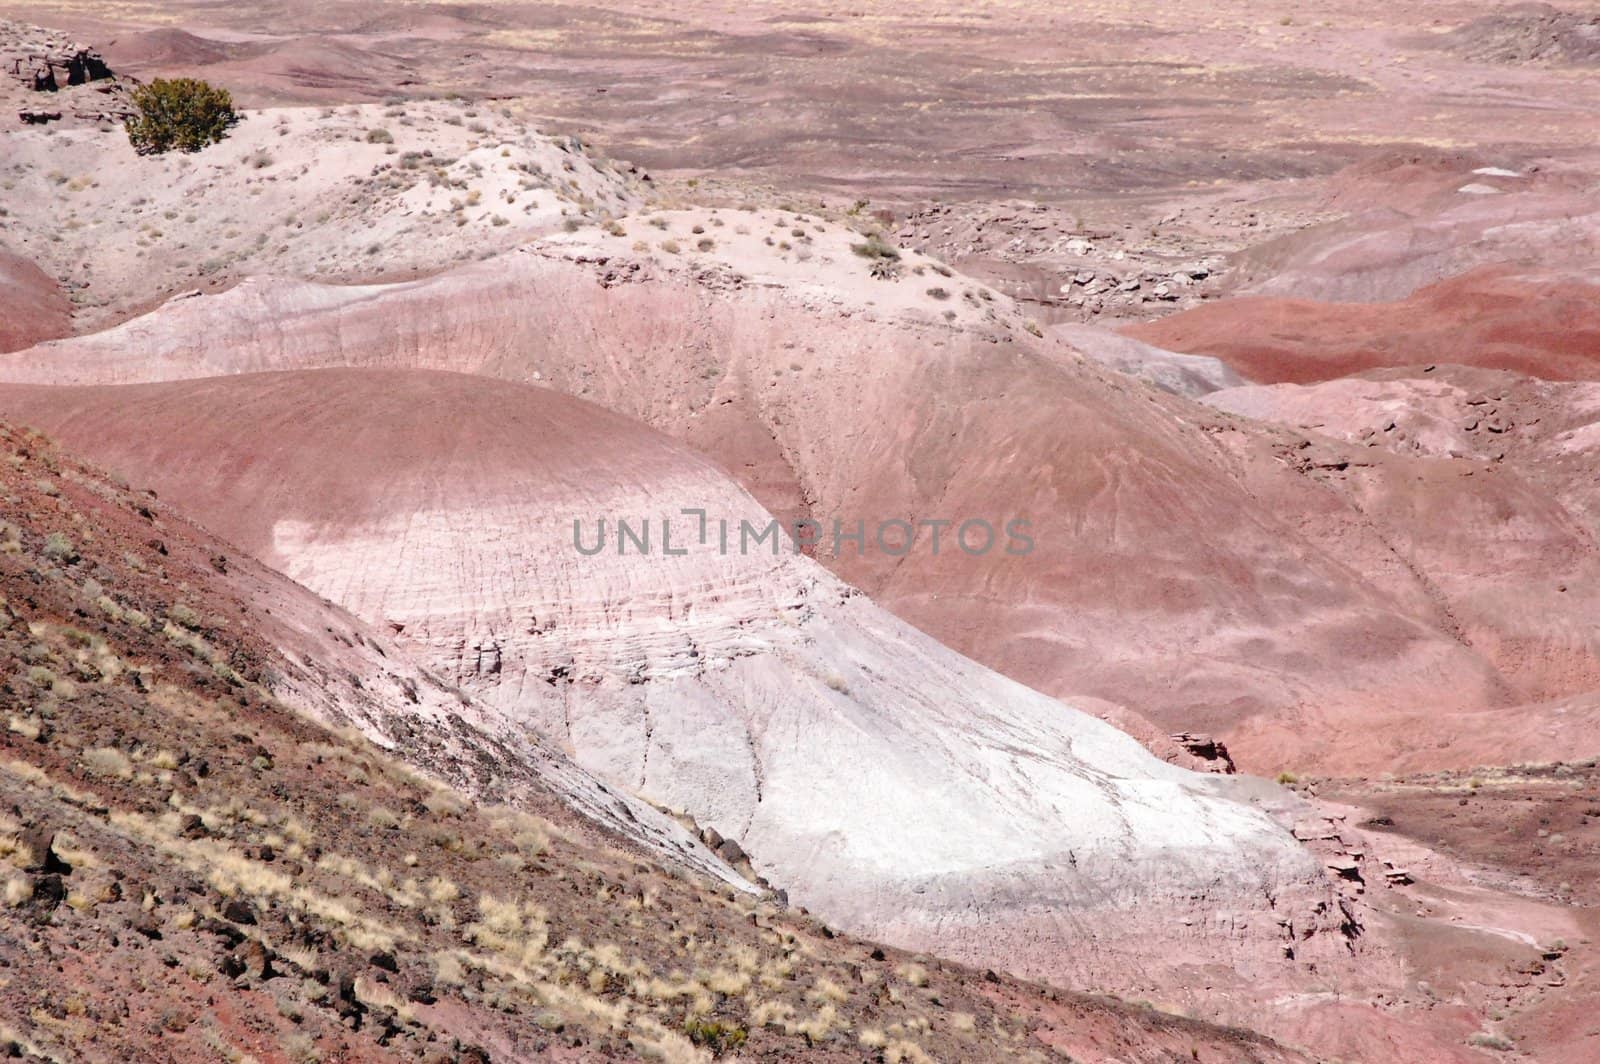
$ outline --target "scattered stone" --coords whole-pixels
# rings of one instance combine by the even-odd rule
[[[1324,819],[1320,821],[1312,820],[1297,822],[1291,831],[1296,839],[1302,841],[1322,841],[1339,839],[1339,833],[1328,820]]]

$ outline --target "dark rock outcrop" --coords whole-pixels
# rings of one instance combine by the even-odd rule
[[[25,124],[41,124],[69,118],[87,122],[119,121],[132,113],[126,85],[117,78],[100,53],[58,31],[0,19],[0,102],[15,107],[19,120]],[[48,107],[41,104],[43,98],[50,100]]]

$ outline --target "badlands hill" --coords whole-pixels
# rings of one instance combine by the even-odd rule
[[[645,421],[718,459],[771,513],[847,530],[884,521],[1030,521],[1036,549],[1024,556],[931,550],[931,526],[907,556],[823,543],[818,559],[901,617],[956,649],[1052,696],[1090,695],[1130,705],[1174,731],[1221,731],[1240,763],[1257,771],[1465,767],[1495,758],[1538,760],[1575,753],[1539,707],[1522,710],[1524,746],[1506,747],[1494,721],[1514,708],[1600,688],[1593,629],[1581,622],[1595,607],[1593,526],[1517,467],[1400,454],[1240,419],[1099,368],[1053,334],[1041,337],[1016,303],[924,256],[906,252],[875,279],[871,240],[838,224],[795,212],[663,211],[551,238],[497,259],[420,281],[385,287],[332,287],[259,280],[214,297],[178,301],[124,327],[7,356],[0,379],[115,384],[318,366],[434,368],[544,383]],[[1430,517],[1449,505],[1453,524]]]
[[[678,519],[692,505],[715,519],[764,525],[766,514],[716,467],[656,433],[557,392],[466,375],[367,369],[235,375],[151,385],[4,388],[0,406],[129,473],[242,548],[200,545],[178,588],[255,577],[275,593],[225,630],[197,615],[208,647],[238,629],[283,646],[273,687],[324,719],[350,722],[391,750],[472,794],[517,804],[592,840],[575,811],[636,853],[626,891],[595,882],[596,936],[636,886],[690,953],[632,955],[615,937],[542,959],[580,917],[554,905],[543,882],[527,886],[525,933],[506,946],[533,969],[532,1009],[560,999],[590,1020],[538,1020],[642,1052],[701,1017],[784,1055],[784,1037],[827,1051],[918,1040],[940,1059],[957,1044],[961,1060],[1051,1046],[1081,1059],[1164,1059],[1177,1035],[1158,1034],[1135,1013],[1059,995],[1047,1006],[1020,983],[980,981],[1019,1017],[1012,1050],[943,1040],[941,1020],[856,1014],[852,986],[905,1003],[967,1000],[918,983],[928,962],[896,955],[879,966],[926,997],[873,980],[870,946],[850,946],[814,920],[999,971],[1030,973],[1060,986],[1113,988],[1251,1026],[1326,1056],[1471,1061],[1465,1042],[1501,1005],[1501,973],[1586,932],[1560,907],[1482,883],[1482,872],[1447,855],[1357,828],[1353,810],[1315,804],[1245,777],[1199,776],[1165,764],[1104,723],[963,660],[879,609],[803,555],[725,554],[676,524],[685,555],[575,554],[571,521],[608,517]],[[807,990],[804,976],[779,976],[799,997],[764,1004],[765,967],[730,991],[693,951],[694,934],[722,935],[720,922],[683,924],[699,908],[681,889],[721,896],[768,941],[821,961],[843,948],[854,965]],[[1529,1025],[1561,1006],[1556,990],[1512,992]],[[339,809],[373,826],[372,847],[393,846],[386,815],[344,799]],[[278,569],[354,609],[360,620],[291,587]],[[369,873],[405,907],[407,873]],[[488,944],[484,903],[457,923]],[[1230,1039],[1213,1031],[1177,1047],[1184,1054]],[[505,897],[494,863],[474,889]],[[118,494],[135,522],[152,496]],[[1559,972],[1585,985],[1595,976],[1581,960]],[[954,986],[980,986],[967,970],[945,967]],[[187,644],[186,611],[163,637]],[[677,813],[692,834],[630,794]],[[573,980],[599,999],[560,997]],[[652,925],[627,924],[630,944]]]
[[[91,127],[8,129],[0,173],[6,192],[5,246],[60,281],[71,297],[77,330],[98,329],[174,294],[225,288],[250,273],[263,272],[336,280],[406,279],[494,253],[582,218],[600,219],[632,209],[645,182],[635,173],[592,156],[576,138],[541,135],[506,109],[456,100],[248,112],[226,140],[199,155],[137,156],[120,129]]]
[[[392,639],[189,524],[146,491],[134,491],[61,453],[44,437],[0,425],[6,516],[0,531],[0,656],[7,727],[0,734],[0,856],[6,935],[1,939],[0,1046],[13,1057],[88,1060],[455,1060],[704,1059],[736,1046],[748,1059],[922,1058],[936,1044],[973,1060],[1090,1059],[1189,1060],[1192,1052],[1257,1062],[1306,1059],[1260,1038],[1116,1002],[1053,991],[848,939],[798,911],[771,905],[674,822],[622,792],[606,788],[518,729],[497,731],[495,712],[412,664]]]
[[[964,660],[883,611],[791,548],[746,547],[745,528],[765,529],[771,518],[719,470],[655,433],[556,392],[468,376],[366,369],[232,376],[163,385],[3,390],[0,408],[138,480],[264,562],[384,629],[429,667],[510,719],[561,744],[583,766],[730,839],[760,875],[833,924],[909,947],[1057,982],[1147,993],[1174,986],[1181,972],[1236,991],[1338,976],[1356,932],[1318,862],[1254,803],[1280,801],[1247,780],[1195,774],[1163,763],[1113,727]],[[617,539],[616,521],[655,525],[650,554]],[[603,550],[590,556],[600,520],[612,526]],[[701,543],[692,509],[704,510],[711,529]],[[661,520],[673,521],[674,548],[661,541]]]

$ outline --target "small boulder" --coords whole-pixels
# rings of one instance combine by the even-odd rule
[[[252,926],[256,924],[258,919],[256,911],[251,904],[241,899],[233,899],[225,906],[222,912],[223,917],[232,923],[247,926]]]
[[[22,870],[28,872],[70,874],[73,869],[54,852],[55,831],[45,826],[34,826],[23,833],[20,840],[21,844],[19,856],[26,854]]]
[[[50,873],[33,878],[31,896],[22,906],[26,919],[33,924],[40,925],[47,923],[53,913],[66,898],[67,888],[60,874]]]
[[[234,954],[238,959],[240,970],[239,974],[255,980],[264,980],[270,978],[274,973],[271,966],[271,955],[261,943],[253,939],[246,939]]]

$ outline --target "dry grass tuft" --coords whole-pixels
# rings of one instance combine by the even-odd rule
[[[99,747],[84,751],[82,760],[86,768],[95,775],[126,780],[132,779],[134,772],[132,763],[128,757],[120,751],[109,747]]]

